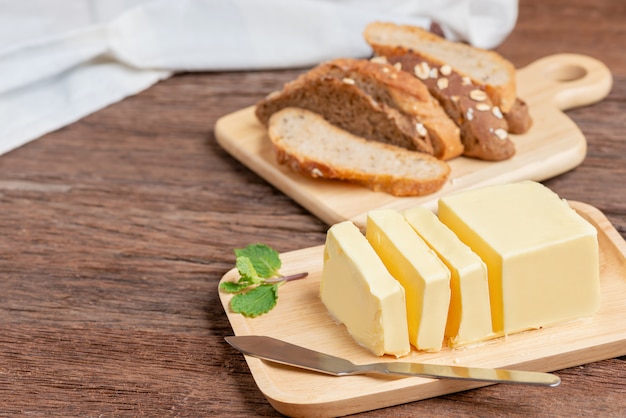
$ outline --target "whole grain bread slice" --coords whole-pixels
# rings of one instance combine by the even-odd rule
[[[410,75],[389,64],[360,59],[342,58],[323,63],[303,74],[295,80],[286,84],[282,90],[271,94],[256,105],[256,117],[265,125],[272,114],[286,107],[297,107],[307,109],[317,113],[333,124],[360,137],[430,154],[445,160],[456,157],[463,152],[459,128],[450,120],[437,100],[433,98],[424,84]]]
[[[438,99],[448,114],[461,129],[461,136],[465,149],[463,155],[488,160],[501,160],[509,158],[515,153],[514,145],[508,136],[508,132],[522,133],[530,127],[530,116],[524,103],[516,97],[515,68],[511,63],[496,53],[461,43],[449,41],[418,27],[379,22],[374,22],[366,27],[364,36],[377,55],[413,74],[427,85],[431,94]]]
[[[268,124],[268,134],[274,148],[277,161],[288,166],[295,172],[314,178],[341,180],[363,185],[375,191],[385,192],[397,196],[419,196],[433,193],[442,187],[449,175],[451,169],[447,163],[430,155],[379,142],[367,140],[352,134],[332,124],[320,115],[305,109],[289,107],[272,114]]]

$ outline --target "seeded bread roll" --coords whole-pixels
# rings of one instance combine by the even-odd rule
[[[410,75],[389,64],[346,58],[323,63],[289,83],[279,92],[271,94],[256,105],[256,115],[260,122],[267,125],[270,116],[277,111],[286,107],[300,107],[317,113],[333,124],[360,137],[434,155],[445,160],[456,157],[463,152],[459,129],[448,117],[438,101],[433,98],[424,84]]]
[[[472,47],[466,44],[448,41],[418,27],[403,26],[387,23],[376,22],[367,26],[363,35],[378,56],[385,57],[393,65],[399,63],[405,71],[412,73],[427,85],[432,95],[438,99],[448,114],[461,129],[462,141],[465,147],[464,155],[487,160],[501,160],[509,158],[515,153],[514,145],[508,137],[508,132],[523,133],[530,127],[531,121],[525,103],[516,98],[515,70],[512,64],[494,52]]]
[[[309,177],[342,180],[364,185],[372,190],[385,192],[397,196],[419,196],[433,193],[442,187],[450,173],[449,164],[430,155],[374,141],[370,141],[354,135],[332,124],[316,113],[300,108],[285,108],[275,113],[270,117],[268,125],[268,134],[274,148],[277,160],[281,164],[285,164],[295,171]]]

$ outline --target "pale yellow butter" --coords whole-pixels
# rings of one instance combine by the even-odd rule
[[[334,225],[328,230],[324,252],[324,261],[320,289],[321,300],[334,318],[345,325],[348,332],[357,342],[378,356],[389,354],[398,357],[405,355],[410,351],[404,289],[391,275],[364,236],[352,222],[346,221]]]
[[[594,315],[600,304],[599,259],[597,232],[594,227],[582,218],[552,191],[540,184],[531,180],[517,183],[487,187],[444,197],[439,200],[439,218],[449,227],[486,262],[488,269],[492,318],[494,331],[500,335],[539,327],[567,320]]]
[[[389,209],[370,210],[367,217],[366,237],[391,274],[404,287],[406,298],[409,340],[418,350],[439,351],[442,345],[450,300],[450,272],[434,252],[415,232],[399,212]]]
[[[449,346],[456,347],[481,341],[493,335],[487,274],[487,267],[480,257],[466,245],[445,225],[440,221],[434,213],[423,207],[416,207],[403,212],[407,221],[422,238],[437,254],[451,272],[450,286],[451,290],[450,306],[448,311],[445,335]]]

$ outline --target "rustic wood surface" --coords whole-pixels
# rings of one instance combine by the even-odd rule
[[[232,332],[217,293],[217,283],[234,262],[233,248],[260,241],[286,252],[323,243],[327,226],[228,155],[216,143],[212,128],[219,117],[250,105],[306,69],[276,71],[181,74],[0,157],[0,275],[0,416],[69,416],[279,416],[257,389],[242,356],[227,345],[222,338]],[[588,139],[588,156],[580,167],[545,183],[565,198],[589,203],[604,212],[622,236],[626,236],[626,24],[626,3],[612,0],[520,0],[519,24],[498,50],[520,68],[546,55],[564,52],[587,54],[604,62],[614,74],[613,92],[601,103],[567,112]],[[623,416],[626,405],[626,356],[556,372],[564,380],[559,388],[546,389],[518,386],[493,386],[366,413],[362,416]]]

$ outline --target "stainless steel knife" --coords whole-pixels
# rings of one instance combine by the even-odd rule
[[[559,377],[550,373],[444,365],[394,361],[357,365],[345,359],[326,354],[295,345],[281,340],[265,336],[247,335],[249,336],[229,336],[225,338],[228,343],[244,354],[273,362],[284,364],[318,372],[339,376],[374,373],[435,378],[461,379],[497,383],[520,384],[554,387],[558,386],[561,381]]]

